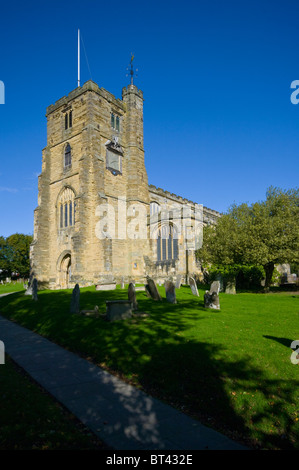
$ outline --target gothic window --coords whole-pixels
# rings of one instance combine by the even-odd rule
[[[72,110],[68,112],[70,113],[65,113],[64,120],[65,118],[65,130],[67,130],[67,129],[72,127],[72,111]]]
[[[75,218],[76,204],[74,200],[75,199],[75,195],[74,191],[70,188],[65,188],[59,197],[58,203],[59,225],[60,229],[65,229],[63,228],[71,227],[75,225]]]
[[[172,226],[164,225],[158,230],[157,243],[157,261],[167,261],[174,260],[178,259],[178,240],[177,229]]]
[[[65,148],[64,157],[64,166],[65,168],[70,167],[72,162],[71,153],[71,147],[69,143],[68,142]]]
[[[111,125],[112,129],[117,130],[115,131],[119,131],[120,129],[120,120],[119,116],[117,116],[112,113],[111,114]]]
[[[150,215],[152,215],[160,212],[160,205],[156,202],[151,202],[150,205]]]

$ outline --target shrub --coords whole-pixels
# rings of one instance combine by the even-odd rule
[[[225,266],[212,266],[207,268],[208,274],[208,284],[219,278],[219,276],[222,278],[224,286],[225,287],[227,283],[232,281],[236,281],[236,289],[253,289],[255,290],[261,288],[261,282],[265,277],[265,272],[262,266],[233,265]]]

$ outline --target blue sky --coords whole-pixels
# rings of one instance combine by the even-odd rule
[[[33,212],[37,205],[37,176],[41,171],[41,153],[46,144],[46,107],[77,87],[77,29],[81,30],[89,66],[81,46],[81,85],[90,78],[120,99],[122,87],[130,83],[125,71],[133,51],[138,74],[135,83],[144,92],[144,138],[146,166],[150,183],[224,213],[232,203],[253,202],[264,199],[267,188],[272,185],[286,189],[298,187],[299,121],[299,106],[291,103],[291,82],[299,79],[299,5],[297,1],[244,0],[126,1],[73,0],[31,1],[0,2],[1,27],[0,32],[0,79],[5,83],[5,104],[0,106],[0,235],[33,232]]]

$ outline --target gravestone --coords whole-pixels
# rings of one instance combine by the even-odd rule
[[[76,284],[72,292],[71,302],[70,307],[70,313],[72,313],[76,314],[80,312],[80,289],[78,284]]]
[[[189,278],[189,284],[191,288],[191,290],[193,294],[193,295],[198,296],[199,296],[197,286],[195,281],[194,278],[190,277]]]
[[[151,296],[148,284],[144,284],[144,286],[147,297],[151,298]]]
[[[123,276],[121,279],[121,289],[124,289],[125,288],[125,284]]]
[[[220,291],[220,281],[218,280],[214,281],[213,281],[210,288],[210,293],[214,292],[218,293],[216,294],[218,295]]]
[[[225,292],[227,294],[236,294],[236,283],[233,281],[228,281],[226,285]]]
[[[108,321],[114,321],[126,319],[132,317],[132,303],[128,301],[124,300],[117,300],[113,301],[106,301],[106,316]]]
[[[35,277],[32,283],[32,299],[36,301],[38,300],[37,289],[38,291],[38,283],[36,278]]]
[[[204,296],[204,307],[206,308],[219,310],[220,308],[219,299],[219,295],[215,292],[209,293],[211,292],[207,291],[206,292]]]
[[[148,291],[150,295],[153,300],[160,301],[162,300],[157,288],[155,281],[152,278],[148,277],[147,276],[147,281]]]
[[[165,286],[166,297],[167,301],[171,303],[177,303],[176,298],[175,286],[173,282],[171,281],[165,281],[164,288]]]
[[[181,287],[182,277],[181,275],[178,275],[176,279],[176,281],[175,288],[178,289]]]
[[[137,310],[138,309],[138,305],[136,300],[136,296],[135,287],[133,283],[130,283],[128,287],[128,299],[132,304],[132,308],[133,310]]]
[[[219,298],[220,282],[218,281],[214,281],[210,287],[210,291],[206,291],[205,295],[204,296],[204,307],[207,308],[219,310],[220,308]]]
[[[219,281],[220,289],[220,290],[218,291],[223,292],[224,288],[223,278],[221,274],[218,273],[216,276],[216,279],[214,280]]]

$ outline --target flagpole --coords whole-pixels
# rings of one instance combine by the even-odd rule
[[[80,87],[80,31],[78,28],[78,87]]]

